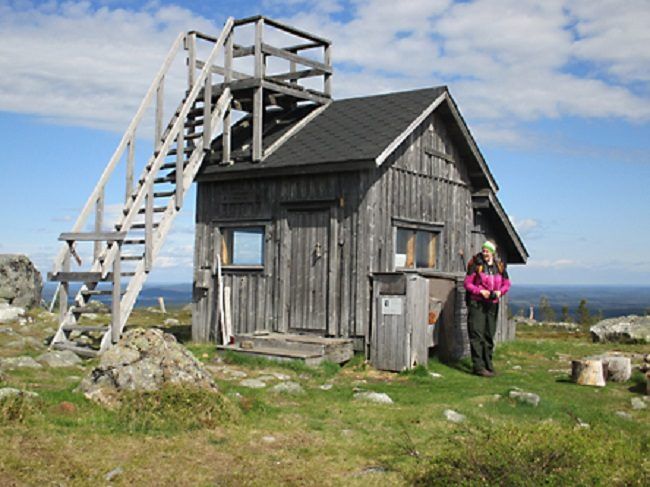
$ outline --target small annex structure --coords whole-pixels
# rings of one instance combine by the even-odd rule
[[[60,326],[51,346],[91,357],[116,343],[191,184],[197,180],[192,339],[222,344],[273,332],[323,345],[319,340],[329,337],[355,343],[355,349],[369,351],[373,320],[373,289],[389,275],[424,276],[432,305],[428,320],[436,325],[435,342],[442,355],[457,356],[464,351],[465,307],[462,280],[467,259],[486,237],[497,241],[501,258],[509,263],[525,263],[528,254],[497,198],[498,187],[446,86],[337,101],[331,100],[331,41],[262,16],[238,20],[229,19],[218,38],[194,31],[180,34],[72,230],[59,237],[64,243],[49,278],[59,282]],[[181,58],[188,85],[174,102],[166,125],[164,115],[172,71]],[[122,213],[117,223],[103,221],[112,179],[123,178]],[[111,300],[111,324],[101,325],[85,321],[92,300],[103,296]],[[154,126],[150,157],[138,164],[140,133]],[[500,340],[512,338],[503,303],[498,334]],[[86,242],[93,248],[85,253],[79,248]]]

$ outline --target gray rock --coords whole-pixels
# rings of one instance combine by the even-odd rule
[[[108,305],[98,300],[90,300],[85,306],[88,312],[84,314],[85,317],[93,319],[97,319],[97,314],[105,314],[110,312],[110,309]]]
[[[301,394],[305,392],[301,385],[297,383],[290,381],[284,381],[286,382],[281,382],[275,385],[271,389],[271,391],[279,393],[294,394]]]
[[[0,388],[0,400],[10,397],[14,396],[23,395],[27,397],[38,397],[38,394],[34,392],[23,390],[18,389],[10,387]]]
[[[17,333],[10,327],[3,326],[1,327],[0,328],[0,334],[10,335],[14,335]]]
[[[19,368],[42,368],[42,365],[37,362],[32,357],[28,356],[21,356],[17,357],[13,357],[5,358],[0,360],[0,366],[9,370]]]
[[[266,443],[274,443],[276,442],[276,438],[273,436],[269,435],[261,437],[261,440]]]
[[[591,335],[594,342],[609,342],[632,343],[650,343],[650,316],[641,316],[631,315],[629,316],[605,319],[590,328]]]
[[[331,383],[325,383],[327,384],[322,384],[322,385],[318,387],[322,390],[323,390],[327,391],[332,389],[333,385]]]
[[[635,397],[631,399],[631,403],[632,409],[637,410],[642,410],[647,408],[647,405],[643,399],[636,397]]]
[[[628,413],[624,411],[616,411],[615,414],[619,417],[626,420],[631,420],[633,419],[631,415]]]
[[[36,360],[43,365],[55,368],[62,367],[70,367],[81,363],[82,361],[75,353],[68,350],[62,351],[51,351],[39,356]]]
[[[435,378],[442,378],[443,376],[441,374],[433,372],[429,372],[430,377]]]
[[[632,372],[631,360],[627,357],[619,356],[607,356],[602,360],[607,363],[607,370],[608,380],[616,382],[625,382],[630,380]]]
[[[369,402],[381,404],[393,404],[393,401],[388,394],[384,393],[370,392],[359,392],[354,394],[354,399],[356,400]]]
[[[110,482],[117,478],[120,474],[121,475],[124,471],[122,467],[118,467],[108,472],[105,476],[105,481]]]
[[[17,307],[26,308],[37,307],[41,302],[42,280],[41,275],[27,256],[23,255],[9,254],[2,254],[0,257],[0,302],[10,304]]]
[[[249,388],[254,389],[258,389],[265,388],[267,384],[263,381],[256,379],[243,379],[239,384],[240,386]]]
[[[157,390],[167,384],[186,384],[218,391],[211,376],[201,363],[171,335],[157,329],[149,329],[133,329],[126,332],[118,343],[102,355],[98,366],[92,370],[90,374],[83,379],[79,387],[82,392],[90,399],[110,407],[117,405],[119,401],[119,393],[123,391],[146,391]]]
[[[272,375],[277,379],[281,381],[286,381],[290,379],[292,377],[286,374],[275,372],[273,372]]]
[[[172,318],[168,318],[164,320],[164,325],[168,327],[176,326],[180,326],[180,321],[177,319]]]
[[[513,390],[509,392],[509,397],[514,400],[520,403],[524,404],[528,404],[534,407],[537,407],[540,401],[540,396],[536,394],[528,392],[517,390]]]
[[[9,342],[4,346],[8,348],[20,350],[28,348],[39,349],[43,349],[44,345],[41,341],[33,337],[22,337],[16,340]]]
[[[0,303],[0,323],[6,323],[17,320],[24,315],[25,309],[21,307],[13,306],[6,303]]]
[[[224,373],[233,379],[240,378],[245,378],[247,377],[247,373],[239,370],[233,369],[226,369],[225,368]]]
[[[450,409],[447,409],[443,411],[443,413],[444,417],[449,421],[455,423],[461,423],[465,421],[466,419],[467,418],[463,415],[455,411]]]
[[[276,379],[276,377],[272,375],[260,375],[262,376],[258,376],[257,379],[262,381],[264,382],[275,381]]]

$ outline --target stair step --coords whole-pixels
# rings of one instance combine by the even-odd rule
[[[106,325],[98,325],[94,326],[88,325],[65,325],[60,328],[64,331],[68,331],[91,332],[106,332],[110,330],[110,327]]]
[[[145,229],[146,225],[145,223],[135,223],[131,225],[132,230],[133,229]],[[153,223],[152,226],[152,228],[157,228],[159,225],[159,223]]]
[[[203,137],[203,132],[195,132],[197,133],[186,134],[185,137],[186,140],[191,140],[201,138]]]
[[[168,176],[161,176],[163,177],[158,177],[154,179],[153,183],[156,184],[170,183],[174,183],[175,182],[175,178],[172,178]]]
[[[161,166],[160,170],[176,169],[176,163],[174,162],[170,162],[172,163],[166,163]],[[187,167],[188,162],[184,162],[183,166],[183,170],[186,166]]]
[[[177,153],[177,149],[175,148],[171,149],[170,149],[167,154],[170,156],[176,155]],[[182,151],[186,154],[190,154],[196,149],[194,148],[186,148]]]
[[[160,207],[154,207],[153,209],[153,213],[164,213],[167,208],[166,206],[162,206]],[[141,208],[138,210],[138,214],[142,214],[146,213],[146,208]]]
[[[145,255],[141,254],[137,254],[139,255],[122,255],[120,256],[120,260],[125,261],[138,261],[143,259]]]
[[[123,241],[123,245],[143,245],[146,243],[145,239],[128,239]]]
[[[59,272],[55,274],[48,273],[48,280],[52,281],[67,282],[98,282],[109,279],[108,278],[102,279],[101,272]]]
[[[88,347],[82,347],[75,344],[71,342],[57,342],[52,345],[52,349],[59,350],[69,350],[82,357],[91,358],[97,357],[99,355],[99,351]]]
[[[81,294],[85,296],[89,296],[108,295],[112,295],[113,291],[109,289],[104,289],[106,290],[85,290],[81,291]],[[120,294],[124,294],[123,292]]]
[[[176,192],[175,190],[170,190],[172,191],[168,191],[154,192],[153,196],[155,197],[153,198],[165,198],[173,196],[177,193]]]
[[[70,311],[76,314],[95,313],[97,313],[97,309],[95,307],[89,306],[72,306],[71,308],[70,306]]]

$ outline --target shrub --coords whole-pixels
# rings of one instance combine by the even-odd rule
[[[130,431],[141,432],[175,432],[206,428],[214,428],[218,426],[237,419],[240,413],[239,409],[220,393],[200,388],[174,385],[170,385],[156,391],[144,392],[128,392],[124,393],[117,415],[121,426]]]
[[[506,486],[549,485],[599,485],[607,478],[607,485],[650,485],[650,464],[648,460],[648,436],[642,436],[633,441],[628,438],[615,438],[594,431],[567,429],[551,422],[535,425],[492,427],[467,430],[449,440],[440,453],[422,461],[418,466],[405,475],[412,485],[502,485]]]
[[[11,395],[0,399],[0,424],[19,423],[23,423],[30,417],[40,414],[40,407],[41,403],[39,399],[28,395],[21,392],[15,395]]]

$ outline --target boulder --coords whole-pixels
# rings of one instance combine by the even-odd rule
[[[599,322],[590,328],[591,335],[594,342],[644,343],[650,343],[650,316],[641,316],[632,315],[628,316],[606,319]]]
[[[0,302],[0,323],[6,323],[17,320],[24,316],[25,312],[25,309],[21,307],[9,305],[8,303],[4,302]]]
[[[388,394],[384,393],[370,392],[359,392],[354,394],[354,399],[357,400],[376,403],[383,404],[393,404],[393,401]]]
[[[217,387],[208,371],[204,367],[187,349],[177,342],[174,336],[157,329],[144,329],[138,328],[127,331],[116,345],[102,354],[99,365],[81,381],[80,390],[90,399],[110,407],[119,403],[119,393],[123,391],[148,391],[157,390],[168,384],[186,384],[209,389],[216,391]]]
[[[0,302],[23,308],[29,308],[37,306],[41,304],[42,278],[40,273],[27,256],[23,255],[5,254],[0,254]]]

